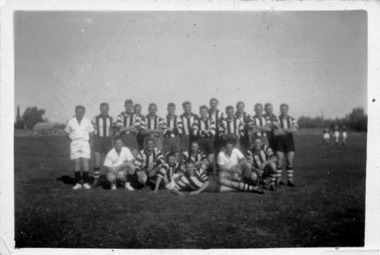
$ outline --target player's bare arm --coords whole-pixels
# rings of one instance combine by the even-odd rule
[[[195,191],[190,192],[189,195],[194,195],[199,194],[205,190],[209,185],[209,183],[207,180],[202,186],[202,187]]]

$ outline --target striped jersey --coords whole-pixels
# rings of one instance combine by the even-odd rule
[[[150,164],[154,162],[158,164],[162,164],[166,162],[165,161],[161,151],[156,148],[155,148],[150,152],[146,149],[140,151],[136,158],[135,163],[136,169],[138,170],[142,169],[146,169]]]
[[[239,119],[245,127],[246,126],[247,126],[249,122],[251,117],[250,116],[250,115],[245,112],[241,112],[243,113],[237,111],[235,114],[235,117]]]
[[[200,118],[194,122],[193,127],[193,132],[194,136],[202,137],[206,137],[211,138],[215,136],[216,132],[216,128],[215,123],[211,118],[208,118],[204,119]]]
[[[103,137],[109,137],[113,135],[114,133],[115,124],[113,119],[111,116],[107,115],[101,115],[101,114],[94,117],[91,122],[94,128],[95,132],[94,132],[96,136]]]
[[[159,170],[157,174],[157,176],[163,178],[167,177],[169,183],[173,181],[173,174],[181,171],[181,165],[177,163],[173,165],[165,164],[163,164]]]
[[[188,160],[190,159],[195,162],[202,161],[206,160],[207,158],[206,154],[201,150],[198,149],[195,153],[192,150],[188,151],[183,151],[182,154],[182,162],[184,163]]]
[[[261,116],[255,115],[250,118],[249,125],[251,127],[265,127],[267,124],[267,117],[264,115]],[[266,132],[264,131],[260,131],[256,133],[254,133],[258,136],[267,136]]]
[[[262,163],[266,161],[275,156],[272,149],[268,146],[262,146],[261,150],[259,151],[258,151],[253,148],[247,151],[247,157],[246,157],[249,163],[252,164],[253,167],[258,168],[260,167]]]
[[[193,175],[191,175],[187,172],[184,173],[180,178],[177,183],[175,187],[176,190],[183,191],[193,191],[197,190],[203,186],[206,181],[208,181],[208,177],[207,176],[204,172],[200,170],[196,170]]]
[[[283,129],[288,129],[294,126],[297,128],[298,128],[298,126],[297,121],[293,118],[289,116],[284,117],[280,115],[278,118],[278,122],[280,127]],[[292,137],[292,134],[286,134],[288,135]]]
[[[227,118],[220,121],[219,129],[220,131],[220,135],[224,134],[225,135],[231,134],[238,135],[241,137],[244,136],[244,127],[240,119],[234,117],[233,119],[229,119]]]
[[[185,135],[191,135],[193,132],[193,130],[192,130],[194,122],[198,120],[199,119],[198,115],[192,113],[189,115],[188,115],[185,113],[183,113],[180,117],[182,121],[182,134]]]
[[[166,121],[165,124],[166,129],[164,130],[164,136],[167,137],[179,137],[182,133],[182,122],[181,118],[176,115],[175,115],[172,117],[168,115],[167,114],[165,121]],[[168,129],[166,128],[171,128],[174,130],[172,131],[166,130]]]
[[[209,113],[209,118],[211,118],[215,123],[216,131],[216,135],[219,135],[219,131],[220,131],[219,129],[221,120],[224,119],[224,113],[221,111],[217,109],[216,111],[212,111],[210,108]]]
[[[151,129],[156,130],[161,129],[165,129],[165,120],[162,118],[156,115],[154,116],[146,115],[143,121],[142,120],[142,125],[141,125],[143,129]]]
[[[130,113],[128,113],[124,111],[125,112],[123,112],[117,116],[116,125],[117,129],[119,130],[124,127],[129,127],[133,126],[137,129],[141,127],[141,120],[138,115],[132,112]],[[124,133],[131,133],[128,131]]]

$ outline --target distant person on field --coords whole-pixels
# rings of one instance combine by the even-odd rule
[[[75,107],[75,117],[71,118],[67,123],[65,129],[66,135],[70,138],[71,142],[70,147],[70,158],[75,161],[75,184],[73,188],[75,190],[81,189],[83,187],[86,189],[91,189],[88,176],[89,172],[89,160],[91,157],[91,152],[90,145],[89,141],[93,139],[94,131],[93,125],[92,125],[90,120],[84,117],[85,111],[85,107],[80,105]],[[81,183],[81,168],[83,171],[83,186]]]
[[[342,130],[342,146],[345,146],[346,145],[347,135],[347,129],[345,125],[343,125]]]
[[[117,184],[118,180],[127,190],[131,191],[135,190],[131,187],[130,180],[132,178],[127,178],[133,175],[135,170],[134,162],[134,158],[129,148],[125,147],[123,141],[122,137],[117,136],[113,139],[115,144],[113,149],[109,151],[104,161],[104,165],[107,169],[107,180],[110,182],[112,191],[117,189],[116,183]]]
[[[333,136],[335,140],[335,145],[337,146],[339,143],[339,135],[340,137],[339,127],[340,126],[336,125],[334,127],[334,132]]]
[[[323,131],[323,143],[321,144],[328,146],[330,141],[330,136],[328,128],[324,128]]]
[[[94,139],[93,148],[95,159],[94,166],[93,171],[94,169],[94,178],[93,187],[97,187],[99,185],[99,181],[100,171],[102,163],[102,156],[108,155],[106,154],[112,149],[113,145],[112,137],[114,134],[114,129],[116,125],[112,117],[108,115],[109,107],[108,103],[100,103],[100,114],[96,116],[92,119],[92,124],[95,130],[94,135]]]

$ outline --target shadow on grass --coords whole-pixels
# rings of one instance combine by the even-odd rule
[[[75,186],[75,178],[72,177],[67,175],[63,175],[55,180],[60,181],[67,185]],[[106,181],[106,177],[105,175],[101,175],[99,179],[99,187],[101,187],[104,189],[109,189],[111,188],[109,183]],[[91,185],[94,181],[94,179],[93,177],[89,177],[89,182]]]

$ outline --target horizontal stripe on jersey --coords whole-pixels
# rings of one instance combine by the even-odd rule
[[[284,116],[279,116],[278,119],[279,124],[282,129],[288,129],[295,126],[295,127],[299,128],[298,127],[297,123],[295,119],[289,116],[283,117]]]
[[[94,117],[91,122],[93,126],[95,131],[95,135],[101,137],[109,137],[113,135],[114,131],[115,125],[114,121],[112,117],[107,115],[105,116],[104,116],[100,114]]]
[[[245,112],[239,113],[241,112],[236,112],[235,115],[235,117],[239,119],[245,127],[249,122],[251,117],[250,116],[250,115]]]
[[[193,126],[194,122],[198,120],[199,119],[198,115],[192,113],[189,115],[185,114],[180,115],[180,116],[182,123],[182,134],[185,135],[191,135],[193,132]]]
[[[116,125],[118,129],[120,129],[124,127],[130,127],[134,126],[136,129],[140,128],[141,125],[140,118],[137,114],[133,113],[129,113],[123,112],[117,116]],[[129,131],[125,133],[130,133]]]
[[[255,115],[251,117],[249,122],[249,126],[252,127],[258,128],[261,127],[261,128],[266,126],[267,124],[267,120],[268,120],[266,116],[262,115],[262,116]],[[262,131],[255,133],[257,136],[267,136],[266,132],[265,131]]]
[[[195,162],[202,161],[206,160],[207,158],[206,154],[202,151],[198,149],[194,154],[191,150],[189,151],[183,151],[182,154],[182,162],[184,163],[188,160],[190,159]]]
[[[164,131],[164,136],[166,137],[170,137],[174,138],[175,137],[179,137],[182,133],[182,127],[183,127],[181,118],[177,117],[179,116],[174,115],[173,117],[167,116],[166,115],[165,123],[165,127],[167,128],[171,128],[174,130],[172,131],[168,131],[166,128]]]
[[[181,165],[177,163],[173,165],[165,164],[163,164],[159,170],[157,174],[157,176],[163,178],[167,177],[169,183],[172,182],[173,178],[173,174],[181,171]]]
[[[242,136],[240,137],[244,136],[244,127],[240,120],[236,118],[232,118],[234,119],[224,119],[220,122],[219,129],[221,133],[219,134],[229,135],[227,134],[232,134]]]
[[[216,129],[215,122],[210,118],[203,119],[199,118],[201,119],[196,120],[193,125],[193,135],[195,136],[202,137],[206,137],[210,138],[214,137],[216,133]]]
[[[257,151],[253,148],[247,151],[247,161],[255,167],[258,168],[262,165],[262,163],[268,160],[272,157],[274,156],[273,150],[268,146],[262,146],[261,150],[259,151]]]
[[[221,111],[217,109],[214,113],[212,110],[209,110],[209,118],[211,118],[215,123],[216,130],[216,134],[218,135],[220,130],[219,131],[220,122],[223,118],[224,120],[224,113]]]
[[[205,182],[209,180],[206,174],[202,171],[198,169],[194,173],[194,175],[190,175],[186,171],[183,176],[182,175],[174,188],[180,191],[193,191],[197,190],[202,187]]]
[[[161,164],[165,163],[165,161],[161,151],[156,148],[155,148],[151,151],[153,152],[150,152],[146,149],[140,151],[136,158],[135,162],[136,170],[145,169],[153,162],[157,162],[155,163]]]

